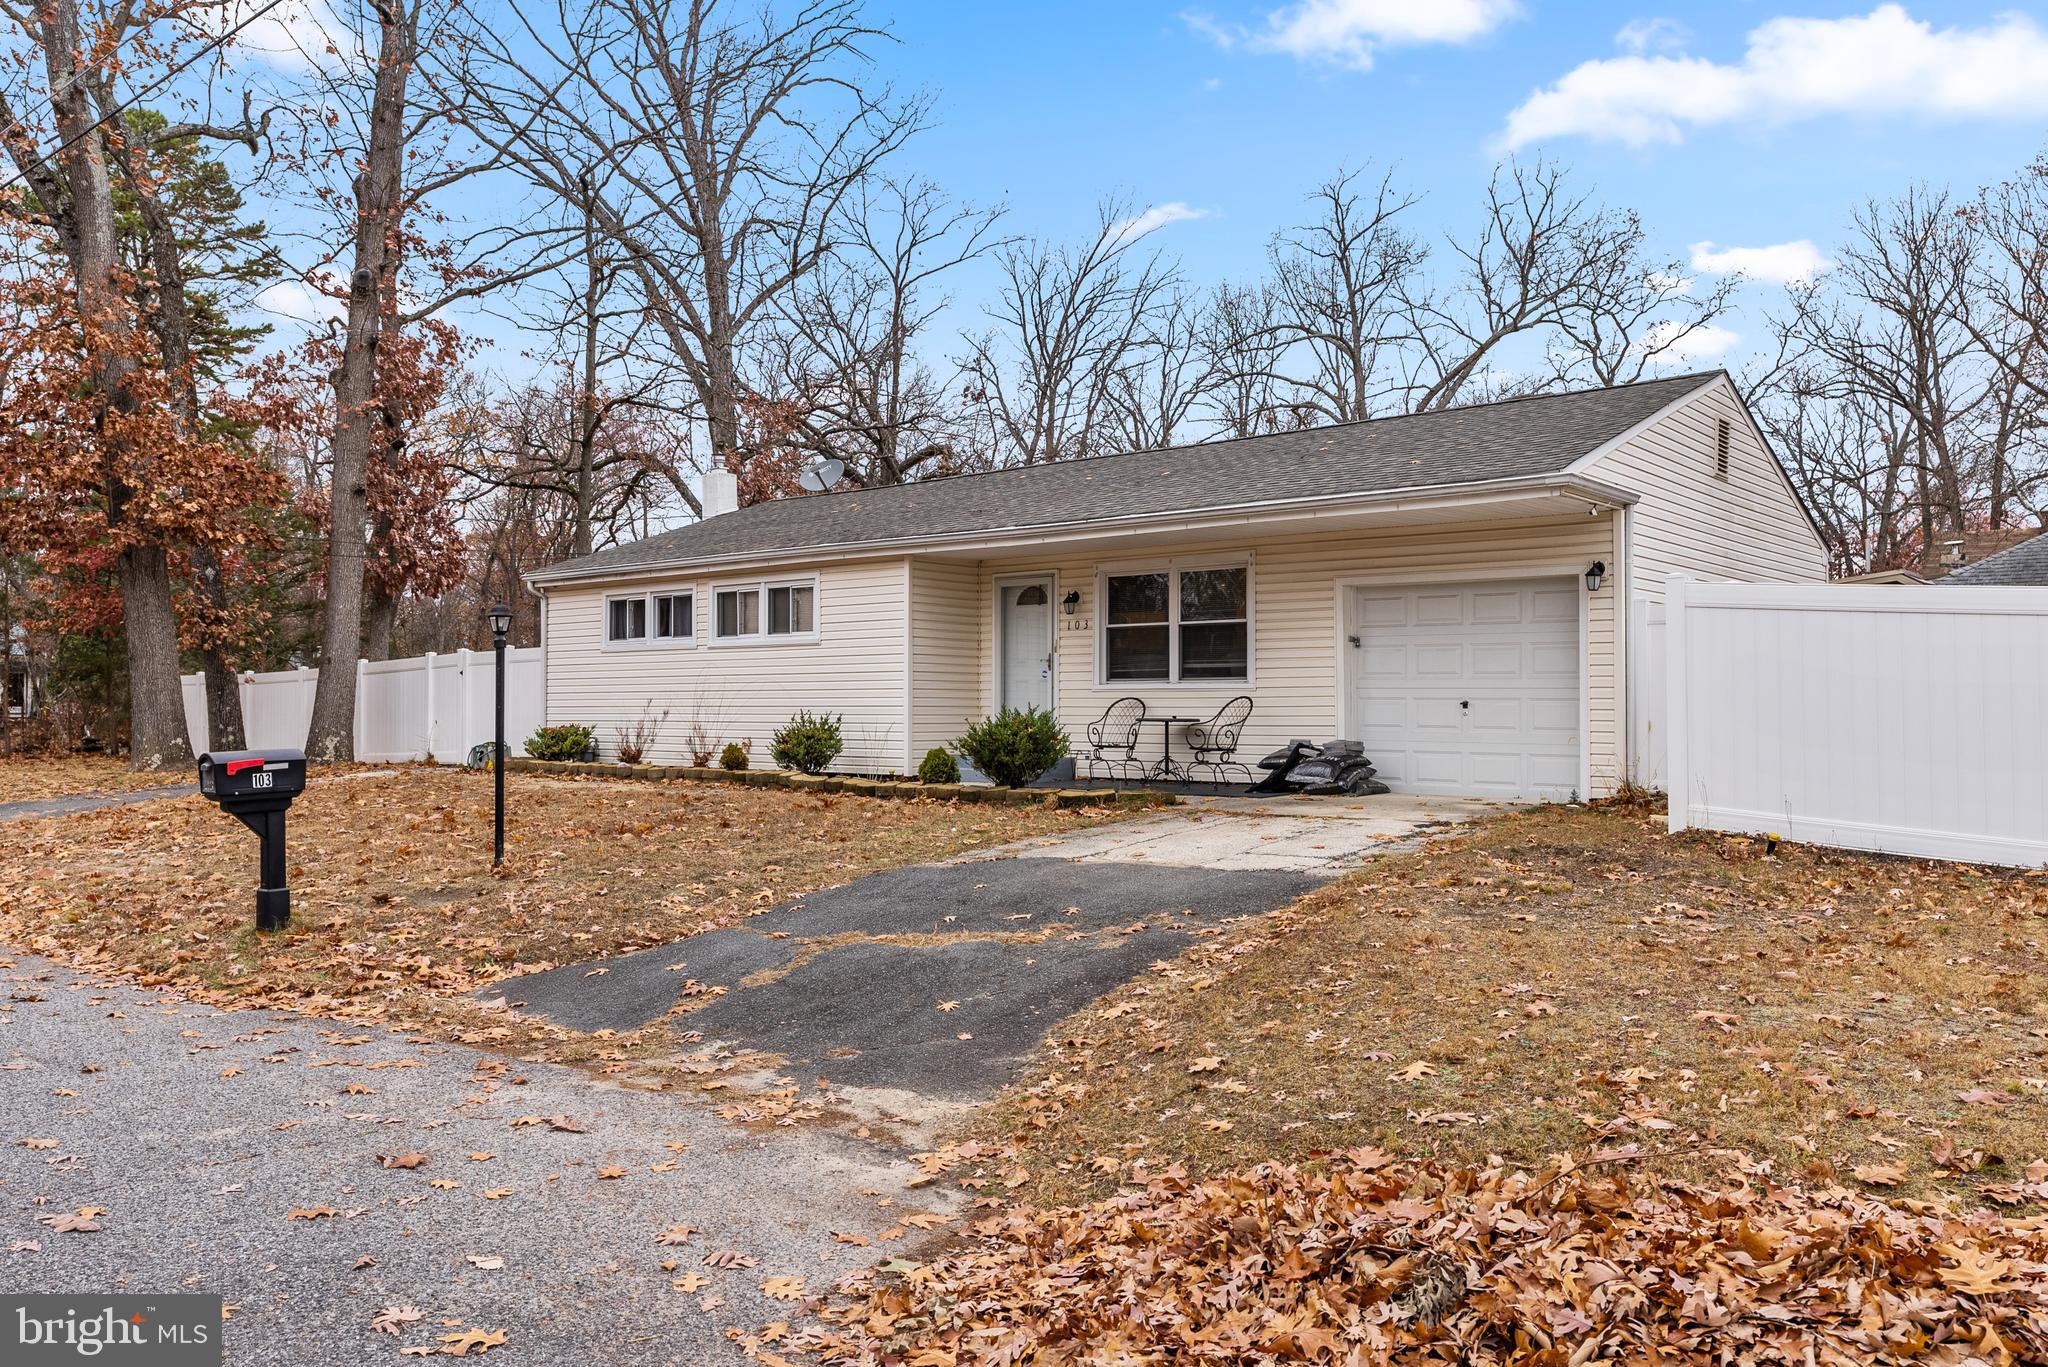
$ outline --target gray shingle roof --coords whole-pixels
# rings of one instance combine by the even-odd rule
[[[999,533],[1148,515],[1211,511],[1253,504],[1459,485],[1552,475],[1723,372],[1713,371],[1618,386],[1344,424],[1302,431],[939,478],[899,486],[774,500],[548,567],[533,576],[541,581],[782,552],[804,552],[969,533]]]
[[[2048,586],[2048,532],[2043,532],[1994,555],[1955,571],[1937,582],[1945,584]]]

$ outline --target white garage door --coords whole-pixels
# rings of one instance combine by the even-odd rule
[[[1578,586],[1576,580],[1538,580],[1381,589],[1355,588],[1350,597],[1349,727],[1394,792],[1529,799],[1570,799],[1580,786],[1580,674]]]

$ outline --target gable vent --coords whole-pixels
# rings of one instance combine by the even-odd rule
[[[1727,479],[1730,471],[1732,427],[1728,418],[1721,418],[1717,422],[1714,463],[1714,473],[1717,478]]]

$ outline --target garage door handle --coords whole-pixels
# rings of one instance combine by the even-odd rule
[[[1468,710],[1470,705],[1469,700],[1461,700],[1461,709]]]

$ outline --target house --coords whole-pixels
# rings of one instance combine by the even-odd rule
[[[1542,799],[1605,794],[1631,771],[1629,709],[1659,702],[1624,600],[1659,601],[1668,574],[1789,583],[1826,580],[1821,540],[1727,375],[1718,371],[1329,427],[772,501],[738,509],[729,475],[709,478],[703,521],[529,574],[541,598],[548,720],[593,724],[607,754],[617,729],[666,710],[654,762],[680,763],[693,728],[720,742],[750,738],[762,758],[771,732],[801,707],[843,715],[845,772],[900,773],[999,706],[1050,708],[1074,738],[1116,698],[1140,696],[1152,718],[1204,718],[1239,694],[1255,703],[1238,758],[1252,760],[1292,738],[1358,738],[1395,791]],[[1156,757],[1178,722],[1145,726],[1146,751]]]
[[[1943,578],[1942,584],[2028,586],[2048,586],[2048,536],[2035,529],[2029,529],[2024,537],[2006,549],[1966,565]]]

